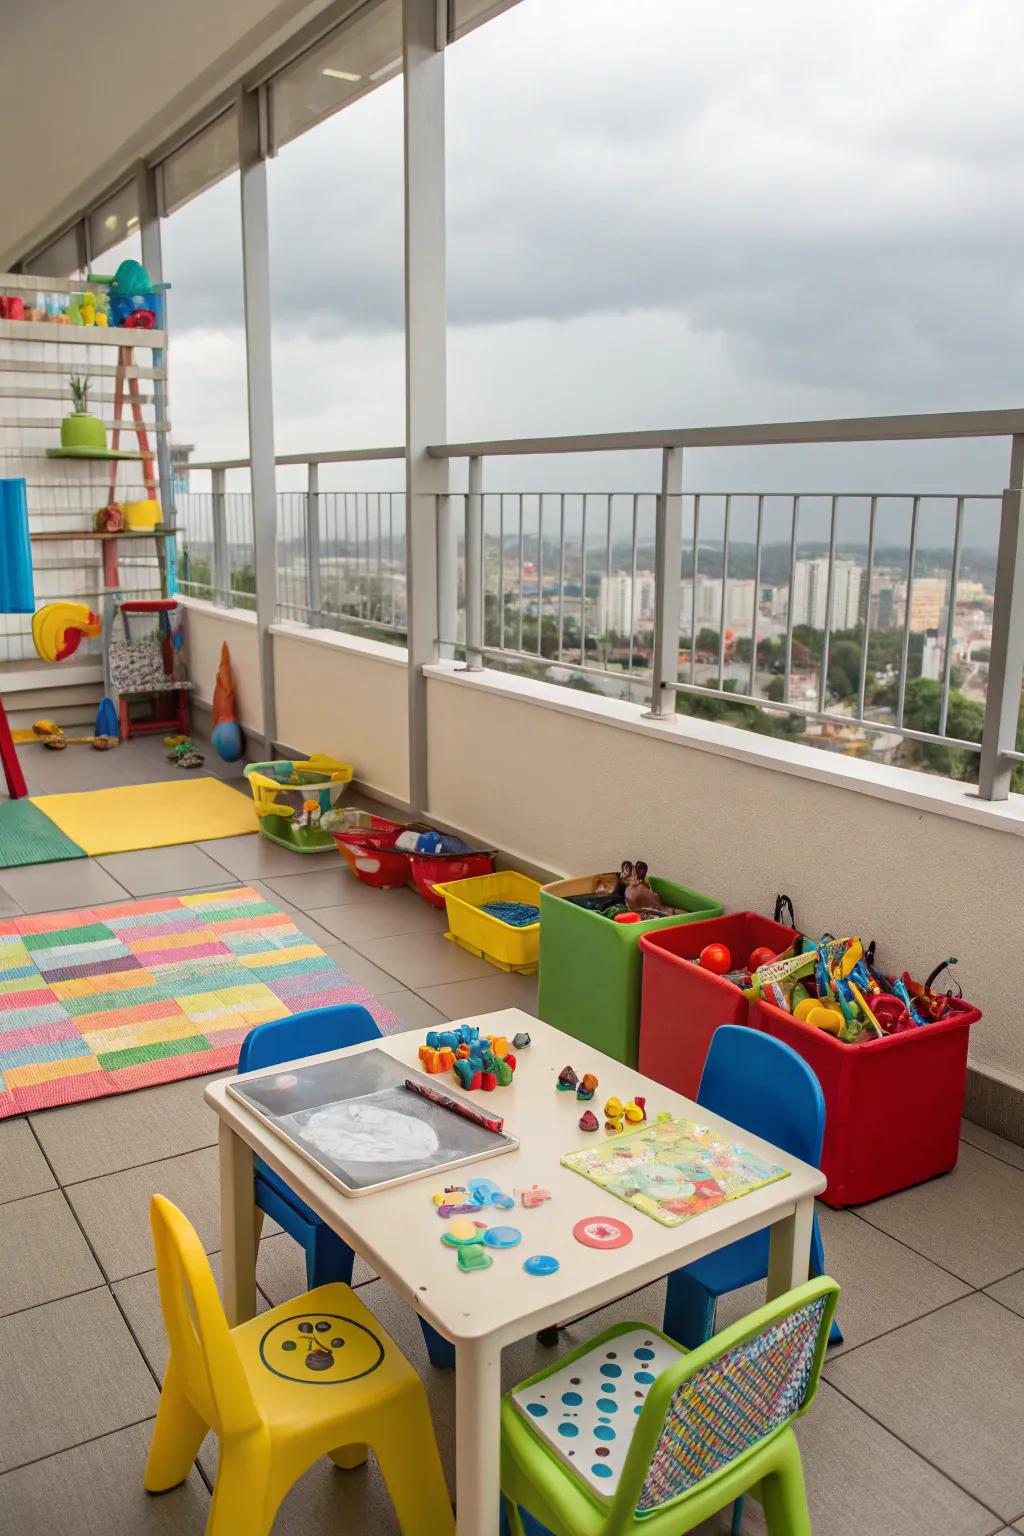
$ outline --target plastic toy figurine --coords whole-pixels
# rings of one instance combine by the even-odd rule
[[[624,1107],[621,1101],[613,1095],[607,1101],[604,1107],[606,1129],[621,1131],[623,1126]]]
[[[625,1105],[623,1113],[625,1121],[630,1124],[638,1124],[646,1121],[645,1098],[639,1097]]]
[[[595,1114],[590,1109],[586,1109],[582,1115],[578,1123],[580,1130],[587,1132],[593,1132],[599,1130],[599,1122]]]
[[[625,881],[625,890],[624,901],[630,911],[638,912],[645,917],[660,917],[674,914],[677,909],[666,906],[662,899],[647,882],[648,865],[643,860],[633,863],[631,876]]]
[[[562,1092],[567,1092],[575,1090],[578,1086],[579,1082],[578,1076],[570,1065],[566,1065],[560,1073],[556,1085],[557,1089]]]
[[[540,1186],[534,1184],[526,1189],[515,1189],[513,1193],[520,1197],[524,1208],[533,1208],[541,1205],[551,1198],[550,1191]]]
[[[593,1073],[585,1073],[576,1088],[576,1098],[582,1102],[592,1100],[599,1084],[598,1078]]]

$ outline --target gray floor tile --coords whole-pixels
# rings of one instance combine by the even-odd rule
[[[1024,1380],[1019,1369],[1024,1350],[1024,1321],[986,1296],[974,1294],[826,1364],[828,1380],[911,1447],[943,1470],[970,1494],[1006,1520],[1014,1520],[1024,1504],[1024,1464],[1019,1456],[1007,1454],[1006,1425],[1019,1424],[1024,1413]]]
[[[183,1485],[159,1497],[149,1497],[142,1488],[142,1476],[153,1426],[148,1421],[107,1435],[0,1477],[0,1529],[22,1536],[108,1536],[117,1531],[129,1536],[203,1536],[210,1496],[195,1468]]]
[[[12,1119],[0,1125],[0,1203],[45,1191],[56,1187],[56,1182],[26,1119]]]
[[[322,946],[325,953],[342,969],[376,996],[398,989],[400,984],[395,976],[384,971],[360,952],[346,945],[335,941]]]
[[[303,911],[317,911],[321,908],[363,903],[378,904],[388,896],[396,893],[378,890],[359,881],[340,857],[326,854],[312,863],[308,858],[305,862],[306,867],[299,872],[290,872],[284,875],[276,874],[267,877],[267,885],[280,896]]]
[[[217,1117],[204,1102],[203,1092],[211,1077],[206,1076],[38,1113],[31,1117],[33,1127],[62,1184],[75,1183],[215,1144],[218,1136]]]
[[[4,871],[4,882],[11,894],[21,905],[27,914],[49,912],[78,910],[92,906],[122,902],[128,893],[95,859],[80,859],[72,862],[67,861],[16,868]]]
[[[224,868],[193,844],[126,852],[102,857],[97,862],[134,896],[144,897],[182,890],[215,887],[224,883],[227,877]]]
[[[257,1284],[272,1306],[277,1306],[308,1290],[304,1252],[288,1233],[280,1233],[264,1238],[260,1245],[257,1267]],[[353,1267],[353,1285],[359,1287],[377,1278],[363,1258],[357,1255]]]
[[[404,986],[417,991],[451,982],[493,975],[495,970],[488,962],[445,940],[441,932],[419,932],[400,936],[364,941],[360,949],[373,963],[397,978]]]
[[[0,1419],[0,1471],[6,1471],[140,1421],[156,1412],[157,1392],[150,1373],[107,1289],[99,1289],[0,1319],[0,1401],[6,1408]]]
[[[377,894],[381,899],[356,901],[346,905],[317,908],[315,915],[318,923],[332,932],[341,940],[358,948],[363,941],[415,932],[443,932],[446,925],[445,914],[410,891],[384,891]]]
[[[827,1272],[842,1285],[838,1315],[846,1343],[829,1349],[829,1360],[849,1348],[865,1342],[968,1293],[968,1286],[852,1214],[818,1205]]]
[[[265,883],[261,881],[251,880],[244,882],[246,886],[257,891],[277,910],[289,916],[297,928],[313,942],[322,948],[337,943],[336,936],[318,923],[310,916],[286,901]]]
[[[949,1174],[865,1206],[858,1211],[859,1217],[894,1237],[974,1287],[984,1287],[1024,1266],[1024,1173],[962,1142],[957,1167]]]
[[[212,858],[232,875],[247,881],[272,875],[293,873],[303,865],[310,856],[298,854],[274,844],[257,833],[248,835],[204,841],[195,845]]]
[[[9,1203],[0,1209],[0,1316],[78,1293],[103,1284],[103,1277],[61,1191],[52,1191]]]
[[[489,968],[489,974],[471,979],[432,986],[423,984],[418,989],[426,1000],[450,1019],[458,1019],[515,1006],[537,1017],[537,977],[506,973]]]
[[[961,1123],[961,1139],[971,1145],[1019,1168],[1024,1168],[1024,1148],[990,1131],[964,1119]]]
[[[986,1288],[986,1294],[1024,1318],[1024,1269]]]
[[[3,885],[0,885],[0,919],[8,917],[22,915],[22,909],[20,905]]]
[[[67,1190],[67,1196],[76,1211],[108,1279],[116,1280],[151,1269],[154,1262],[149,1220],[149,1203],[152,1193],[162,1193],[183,1211],[196,1229],[208,1253],[220,1249],[218,1152],[213,1147],[74,1185]]]
[[[112,1289],[127,1318],[137,1343],[156,1376],[162,1381],[168,1357],[168,1341],[161,1312],[155,1269],[115,1283]],[[221,1256],[217,1253],[210,1255],[210,1262],[219,1291],[222,1287]],[[267,1310],[267,1303],[264,1297],[257,1295],[259,1312]]]
[[[447,1017],[416,993],[406,990],[381,994],[378,999],[394,1012],[406,1029],[414,1028],[427,1030],[444,1027],[447,1022]]]

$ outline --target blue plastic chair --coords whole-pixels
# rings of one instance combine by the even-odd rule
[[[714,1031],[697,1094],[698,1103],[814,1167],[820,1164],[826,1110],[820,1083],[806,1062],[789,1046],[765,1034],[742,1026],[724,1025]],[[679,1270],[669,1276],[663,1330],[687,1348],[696,1348],[714,1334],[717,1300],[722,1295],[767,1278],[770,1234],[765,1230],[747,1236]],[[817,1213],[812,1226],[810,1279],[826,1274]],[[828,1342],[842,1343],[842,1332],[833,1321]]]
[[[257,1026],[245,1037],[240,1050],[238,1068],[240,1072],[266,1070],[285,1062],[358,1044],[380,1037],[380,1032],[370,1012],[361,1005],[351,1004],[311,1010]],[[336,1282],[351,1284],[354,1256],[352,1249],[261,1159],[255,1158],[254,1205],[278,1223],[304,1249],[308,1290]],[[455,1367],[455,1347],[420,1317],[420,1324],[431,1365],[443,1368]]]

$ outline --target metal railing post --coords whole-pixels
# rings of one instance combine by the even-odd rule
[[[655,620],[650,709],[651,718],[671,717],[675,714],[680,622],[681,584],[682,502],[683,451],[681,447],[667,447],[662,450],[661,488],[657,499],[655,529]]]
[[[311,461],[307,467],[307,482],[305,508],[305,551],[307,575],[307,623],[314,627],[314,620],[319,621],[322,605],[320,559],[319,490],[318,463]]]
[[[212,496],[211,503],[213,546],[212,588],[214,602],[221,606],[230,607],[230,563],[226,519],[226,469],[214,469],[211,473]]]
[[[979,770],[979,796],[989,800],[1007,799],[1014,764],[1003,755],[1015,748],[1024,666],[1024,478],[1024,433],[1013,436],[1009,482],[1002,496],[986,705]]]
[[[465,549],[466,639],[466,670],[478,671],[483,669],[483,621],[484,611],[483,588],[483,458],[473,455],[468,462],[468,490],[466,508]]]
[[[458,566],[457,537],[452,514],[452,496],[448,494],[437,496],[437,581],[438,655],[440,659],[450,660],[454,658],[457,638],[458,603]]]

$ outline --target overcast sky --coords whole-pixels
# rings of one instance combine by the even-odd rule
[[[527,0],[448,50],[449,437],[459,439],[901,411],[992,407],[1022,404],[1024,91],[1024,5],[1016,0],[753,0]],[[403,440],[401,86],[396,80],[284,149],[270,168],[277,451],[397,443]],[[206,455],[245,451],[237,181],[233,178],[172,217],[165,227],[165,267],[171,283],[175,431]],[[694,455],[687,480],[762,486],[888,484],[997,490],[1004,482],[1004,444],[803,456],[783,449],[742,456]],[[599,466],[612,483],[651,482],[652,465]],[[530,483],[580,483],[579,466],[561,479],[521,466]]]

